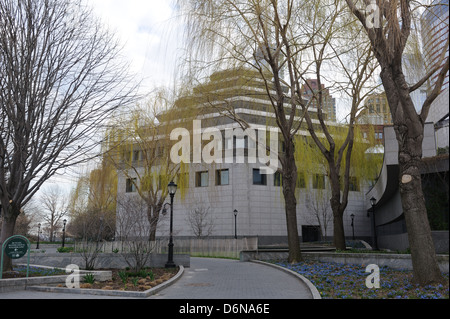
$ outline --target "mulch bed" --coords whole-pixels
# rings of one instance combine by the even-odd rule
[[[144,291],[152,288],[168,280],[177,274],[179,269],[177,268],[149,268],[137,273],[133,273],[132,271],[120,269],[97,269],[102,270],[112,271],[112,279],[104,282],[94,281],[93,283],[89,283],[81,281],[80,288],[89,289],[119,290],[126,291]],[[58,271],[50,270],[43,271],[34,269],[30,271],[29,277],[60,275],[66,274],[65,271]],[[25,278],[26,276],[25,268],[18,271],[5,272],[2,277],[3,279],[16,278]],[[58,287],[65,287],[65,284],[59,284]]]
[[[147,275],[132,273],[134,272],[114,269],[107,269],[112,272],[112,279],[104,282],[95,281],[92,283],[88,283],[84,282],[80,283],[80,288],[87,289],[119,290],[126,291],[145,291],[154,287],[168,280],[177,274],[178,268],[171,269],[161,268],[152,268],[147,271]],[[62,283],[60,286],[65,287]]]

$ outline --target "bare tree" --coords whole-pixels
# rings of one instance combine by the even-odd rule
[[[309,212],[308,216],[311,218],[311,222],[317,222],[320,228],[321,236],[322,240],[327,236],[327,232],[329,224],[333,219],[333,215],[331,209],[329,199],[328,201],[329,196],[326,194],[328,191],[317,190],[314,192],[309,192],[306,202],[306,206]]]
[[[78,222],[81,226],[82,238],[77,242],[75,246],[77,251],[85,262],[85,269],[90,270],[95,269],[95,265],[99,254],[101,253],[103,246],[102,244],[103,240],[103,233],[107,225],[103,216],[102,215],[86,214],[84,219]]]
[[[197,206],[190,210],[187,219],[195,236],[198,238],[203,238],[207,237],[211,235],[214,229],[214,224],[213,220],[211,216],[211,207],[206,207],[202,204],[198,204]]]
[[[137,272],[143,268],[144,268],[155,246],[155,241],[150,239],[148,235],[151,227],[148,223],[145,212],[147,205],[146,201],[138,196],[119,196],[117,204],[119,211],[117,215],[118,234],[122,243],[121,254],[129,266]]]
[[[49,241],[53,242],[55,233],[60,227],[62,219],[68,215],[68,208],[67,199],[62,192],[62,191],[58,186],[54,186],[49,188],[41,195],[40,202],[42,206],[42,210],[41,217],[47,224],[47,228],[49,233]]]
[[[406,80],[402,62],[404,51],[412,29],[413,13],[417,8],[417,4],[409,0],[376,0],[375,2],[346,0],[351,11],[358,19],[366,32],[376,57],[381,67],[381,78],[386,94],[391,113],[399,148],[398,158],[399,166],[399,186],[403,210],[406,222],[414,272],[414,278],[418,283],[425,285],[443,280],[437,261],[426,209],[422,186],[420,169],[422,165],[422,145],[424,134],[424,126],[432,103],[439,94],[446,75],[449,69],[449,57],[445,58],[445,54],[450,46],[448,38],[441,54],[441,62],[432,70],[416,83],[409,85]],[[416,111],[410,94],[422,86],[435,72],[439,72],[436,82],[422,105],[420,113]],[[375,4],[375,15],[367,16],[364,7]]]
[[[93,157],[100,138],[98,133],[102,128],[102,123],[120,106],[131,102],[135,98],[133,94],[135,86],[127,72],[127,67],[120,58],[118,42],[114,39],[114,35],[103,28],[82,0],[30,0],[26,1],[2,0],[0,4],[0,201],[4,208],[1,242],[13,234],[16,219],[23,207],[49,178],[76,164]],[[11,263],[8,258],[5,268]]]
[[[84,236],[84,223],[85,219],[96,218],[103,217],[105,227],[102,235],[104,239],[108,240],[114,237],[115,229],[115,223],[117,195],[117,175],[114,167],[107,162],[105,158],[90,172],[80,176],[75,187],[72,189],[68,203],[70,218],[71,221],[67,230],[80,239]]]

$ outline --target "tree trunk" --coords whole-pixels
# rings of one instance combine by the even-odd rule
[[[282,185],[285,202],[285,207],[289,253],[288,262],[295,263],[302,261],[302,257],[300,248],[300,244],[297,221],[297,201],[295,197],[295,191],[297,176],[297,169],[294,157],[293,147],[286,147],[286,159],[283,165],[282,176]]]
[[[156,208],[155,208],[149,205],[147,215],[150,226],[149,233],[149,241],[153,242],[154,241],[156,240],[156,236],[157,226],[159,218],[159,213],[156,213]]]
[[[341,250],[346,250],[345,235],[343,221],[343,214],[347,204],[341,203],[341,198],[340,177],[335,166],[335,163],[332,156],[332,159],[328,158],[327,159],[329,167],[329,175],[331,187],[331,195],[330,204],[333,214],[333,243],[336,249]]]
[[[1,245],[10,237],[14,235],[15,224],[16,222],[16,217],[12,216],[5,215],[3,216],[3,220],[1,232],[1,236],[0,245]],[[12,269],[12,262],[11,258],[4,254],[3,259],[3,271],[11,271]]]
[[[336,249],[341,250],[346,250],[345,235],[343,224],[343,214],[340,212],[338,208],[332,208],[333,212],[333,228],[334,234],[333,239],[333,243]]]
[[[393,68],[389,69],[384,68],[381,75],[393,118],[394,128],[399,146],[398,160],[399,164],[399,187],[406,224],[413,267],[414,281],[422,286],[443,281],[437,260],[426,209],[422,188],[420,168],[422,164],[422,146],[424,131],[424,124],[415,111],[414,106],[409,94],[409,90],[403,76]]]
[[[434,244],[431,235],[431,229],[429,224],[421,182],[420,167],[420,160],[416,158],[404,162],[400,164],[400,189],[403,211],[404,211],[412,260],[414,281],[421,285],[426,285],[443,281],[437,261]],[[406,154],[402,152],[403,156]]]

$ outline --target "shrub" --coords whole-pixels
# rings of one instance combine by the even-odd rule
[[[87,274],[83,276],[83,278],[86,283],[93,284],[95,280],[94,276],[95,275],[91,273],[87,273]]]
[[[74,251],[74,247],[60,247],[56,249],[58,250],[57,251],[60,253],[70,253]]]

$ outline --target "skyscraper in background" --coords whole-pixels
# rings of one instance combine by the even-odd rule
[[[332,97],[330,93],[328,88],[325,88],[324,84],[322,84],[319,90],[318,79],[307,79],[305,84],[303,85],[301,90],[302,92],[302,96],[304,99],[311,100],[315,94],[318,99],[318,94],[321,90],[323,101],[323,112],[327,114],[327,120],[329,121],[336,122],[336,99]],[[311,103],[311,107],[317,108],[317,100],[314,99]]]
[[[438,65],[442,59],[442,66],[449,54],[448,46],[449,28],[449,0],[435,0],[424,12],[421,18],[421,22],[423,49],[426,70],[429,72]],[[428,92],[433,89],[434,85],[435,84],[440,70],[437,70],[430,78],[428,82]],[[449,87],[449,73],[448,70],[442,89],[443,90]],[[442,52],[447,45],[447,49],[444,60],[442,58]]]
[[[449,53],[448,43],[449,39],[449,0],[435,0],[424,12],[421,17],[421,21],[423,49],[426,71],[429,72],[438,66],[442,66],[448,57]],[[447,71],[440,94],[432,104],[427,118],[427,122],[433,122],[435,127],[436,143],[437,147],[443,149],[447,148],[448,153],[449,139],[449,72]],[[439,75],[440,67],[431,77],[428,83],[428,95],[433,89]],[[444,59],[441,58],[444,54]]]

